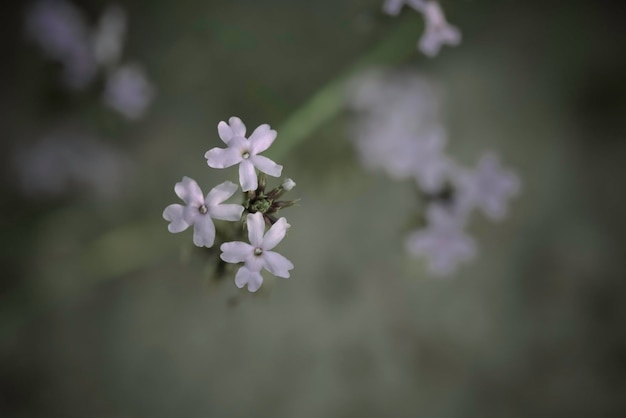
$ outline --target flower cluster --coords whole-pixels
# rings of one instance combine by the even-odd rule
[[[440,97],[438,89],[422,77],[410,74],[387,73],[378,71],[366,75],[355,81],[348,93],[348,105],[359,114],[351,136],[358,153],[365,166],[370,169],[381,169],[396,180],[409,179],[414,180],[419,196],[425,204],[424,226],[410,234],[405,243],[409,254],[428,257],[431,273],[443,275],[451,273],[459,262],[470,260],[476,255],[476,245],[473,239],[464,232],[470,213],[476,208],[493,221],[505,218],[508,199],[519,193],[520,181],[514,173],[503,169],[496,154],[486,153],[479,161],[477,167],[470,169],[461,167],[449,156],[445,154],[446,134],[439,117]]]
[[[238,240],[220,243],[221,261],[228,263],[245,263],[239,269],[235,277],[235,284],[240,288],[246,286],[250,292],[256,292],[262,284],[261,269],[265,269],[276,276],[288,278],[293,265],[287,258],[271,250],[281,242],[290,226],[284,217],[277,218],[275,214],[282,209],[293,205],[296,201],[278,201],[283,194],[294,188],[295,182],[289,178],[271,191],[266,191],[266,174],[278,178],[284,168],[261,154],[268,149],[278,134],[266,124],[260,125],[246,138],[246,127],[239,117],[231,117],[227,123],[223,121],[218,124],[218,133],[226,148],[213,148],[206,152],[207,163],[211,168],[221,169],[239,165],[239,181],[244,198],[243,204],[224,203],[239,189],[236,184],[228,181],[216,186],[205,196],[196,182],[187,177],[175,185],[175,192],[185,205],[173,204],[166,207],[162,217],[169,222],[168,230],[173,233],[181,232],[193,226],[193,241],[196,246],[212,248],[216,239],[216,226],[213,219],[233,222],[229,232],[225,231],[220,236],[241,237],[241,223],[247,227],[249,243]],[[265,232],[266,225],[270,229]]]
[[[147,78],[142,68],[136,64],[121,64],[121,59],[127,23],[126,13],[120,7],[111,6],[105,10],[96,27],[91,29],[81,11],[65,0],[37,0],[27,12],[26,27],[29,37],[40,46],[50,58],[61,63],[63,67],[65,84],[74,89],[84,89],[98,76],[98,72],[102,70],[106,79],[103,100],[105,104],[129,119],[134,120],[143,116],[153,99],[155,92],[154,88]]]
[[[443,44],[454,46],[459,44],[461,40],[461,35],[458,29],[446,21],[445,16],[441,7],[437,1],[429,0],[385,0],[383,4],[383,12],[396,17],[400,12],[403,6],[406,5],[421,13],[424,17],[425,21],[425,29],[424,33],[419,41],[418,46],[421,52],[430,57],[436,56],[441,48]]]

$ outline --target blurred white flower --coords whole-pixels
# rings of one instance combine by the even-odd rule
[[[220,248],[222,250],[221,259],[229,263],[245,263],[236,274],[235,281],[237,287],[241,288],[247,284],[249,292],[256,292],[262,284],[263,280],[260,271],[264,268],[276,276],[286,278],[290,277],[289,270],[294,268],[293,264],[281,254],[271,251],[284,237],[290,226],[284,218],[280,218],[265,234],[265,223],[261,212],[247,215],[247,225],[250,244],[238,241],[223,243]]]
[[[427,1],[425,5],[423,12],[425,20],[426,29],[419,42],[419,48],[426,56],[433,57],[439,53],[441,46],[445,44],[453,46],[458,45],[461,40],[461,35],[459,30],[455,27],[449,24],[446,20],[440,5],[435,1]]]
[[[221,121],[218,125],[218,132],[222,140],[228,147],[224,149],[215,147],[205,153],[205,157],[209,166],[213,168],[227,168],[239,164],[239,179],[243,191],[257,190],[258,182],[256,169],[273,177],[280,177],[283,167],[270,159],[258,154],[268,149],[274,141],[277,135],[276,131],[271,129],[269,125],[265,124],[261,125],[255,129],[248,139],[245,138],[245,125],[237,118],[231,118],[230,122],[235,124],[230,126]]]
[[[19,149],[15,154],[14,165],[19,184],[24,193],[31,196],[50,195],[62,195],[77,190],[88,192],[90,196],[108,198],[123,192],[130,183],[127,179],[132,178],[133,166],[128,158],[105,144],[90,137],[71,132],[52,133],[33,145]]]
[[[107,8],[101,17],[95,30],[92,36],[92,44],[94,56],[97,63],[102,66],[110,69],[114,67],[119,63],[122,52],[125,34],[126,34],[127,24],[126,13],[122,8],[116,5],[112,5]]]
[[[435,204],[429,207],[427,213],[427,227],[410,233],[405,242],[406,249],[409,253],[416,256],[425,256],[428,260],[429,270],[435,275],[447,275],[453,272],[458,263],[473,259],[477,253],[475,241],[463,231],[465,218],[443,205]]]
[[[83,88],[90,83],[97,73],[97,66],[90,45],[87,25],[83,15],[70,3],[63,0],[39,0],[27,11],[26,28],[28,34],[45,52],[51,58],[60,62],[64,69],[64,81],[69,87],[78,89]]]
[[[154,88],[145,75],[143,70],[138,65],[125,65],[118,68],[108,76],[104,93],[104,100],[106,104],[129,119],[135,120],[141,118],[145,113],[154,98],[155,92]]]
[[[379,71],[368,73],[354,80],[349,87],[347,96],[348,106],[358,111],[351,135],[360,158],[365,166],[370,169],[382,169],[394,179],[402,179],[415,178],[422,189],[430,192],[442,186],[444,182],[449,162],[443,151],[446,143],[445,133],[440,124],[440,95],[438,89],[431,83],[418,75],[402,73],[383,73]]]
[[[223,202],[232,196],[238,189],[237,185],[227,181],[215,187],[204,197],[200,188],[194,180],[188,177],[183,177],[183,180],[175,185],[175,191],[179,198],[184,201],[186,205],[174,204],[167,206],[163,213],[163,218],[170,222],[167,229],[173,233],[181,232],[194,225],[193,243],[199,247],[212,247],[215,237],[215,228],[212,218],[221,220],[234,221],[240,220],[244,207],[237,204],[223,204]]]
[[[420,51],[429,57],[433,57],[437,55],[442,45],[447,44],[452,46],[460,44],[461,38],[461,33],[457,28],[449,24],[446,20],[440,5],[438,1],[414,0],[385,0],[383,4],[383,12],[390,15],[397,16],[404,4],[423,14],[425,21],[425,30],[418,44]]]
[[[486,216],[494,220],[502,220],[506,215],[507,200],[512,197],[517,195],[520,190],[520,181],[517,175],[511,171],[503,170],[500,163],[499,158],[495,155],[490,153],[485,155],[479,160],[478,165],[475,169],[462,172],[458,178],[457,182],[460,187],[467,191],[465,199],[483,211]]]

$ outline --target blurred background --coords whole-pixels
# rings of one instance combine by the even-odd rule
[[[622,416],[626,411],[626,280],[626,200],[622,192],[626,169],[626,51],[623,10],[618,2],[443,0],[446,17],[463,32],[462,44],[428,59],[414,48],[424,26],[422,16],[405,8],[397,18],[382,14],[380,0],[291,0],[157,1],[133,0],[116,2],[125,12],[127,28],[118,62],[103,61],[101,72],[87,65],[74,74],[54,59],[54,41],[33,35],[30,17],[36,1],[2,2],[1,133],[2,211],[0,305],[0,417],[381,417],[455,417]],[[462,164],[473,165],[485,150],[493,151],[522,179],[522,193],[509,203],[507,219],[496,223],[475,216],[468,228],[480,248],[476,258],[445,279],[431,276],[423,260],[407,256],[402,242],[417,208],[412,185],[363,168],[349,138],[352,119],[343,102],[343,84],[373,66],[431,79],[442,91],[442,115],[449,138],[447,152]],[[205,192],[225,179],[236,181],[236,170],[209,170],[203,156],[207,149],[220,145],[216,124],[234,115],[241,117],[250,129],[267,122],[279,132],[269,156],[285,166],[282,174],[297,181],[293,193],[302,203],[283,212],[293,227],[277,249],[296,265],[289,280],[269,277],[257,295],[235,287],[231,276],[216,281],[211,259],[192,245],[190,230],[173,236],[161,216],[164,207],[178,200],[172,188],[184,175],[196,179]],[[72,1],[89,27],[96,27],[110,3],[104,0]],[[77,24],[66,35],[85,31]]]

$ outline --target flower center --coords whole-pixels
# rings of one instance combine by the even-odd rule
[[[198,209],[199,212],[204,215],[205,214],[208,212],[208,207],[207,209],[206,205],[202,204]]]
[[[263,252],[264,251],[260,248],[255,248],[254,251],[254,255],[256,256],[260,256]]]
[[[242,154],[242,158],[244,159],[248,159],[250,157],[250,153],[248,151],[244,151]]]

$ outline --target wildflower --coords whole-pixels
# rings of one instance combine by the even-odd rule
[[[218,125],[218,133],[223,142],[228,145],[233,136],[245,137],[246,129],[245,125],[240,118],[236,117],[231,117],[228,123],[220,121]]]
[[[265,124],[261,125],[255,129],[248,139],[245,138],[245,127],[238,118],[230,118],[230,126],[222,122],[218,125],[218,133],[228,147],[224,149],[215,147],[205,153],[205,157],[209,166],[213,168],[227,168],[239,164],[239,179],[243,192],[257,189],[258,181],[256,169],[273,177],[280,177],[283,167],[268,158],[258,154],[268,149],[274,141],[277,135],[276,131],[271,129],[269,125]]]
[[[183,180],[175,185],[175,191],[179,198],[185,202],[186,206],[178,204],[173,204],[166,207],[163,213],[163,218],[170,222],[167,229],[173,233],[181,232],[194,225],[193,243],[197,246],[212,247],[215,237],[215,226],[211,218],[230,221],[237,221],[242,218],[243,206],[235,204],[221,204],[237,191],[237,184],[227,181],[215,187],[204,197],[202,191],[194,180],[188,177],[183,177]]]
[[[284,217],[279,219],[265,234],[265,223],[261,212],[247,215],[247,225],[250,244],[243,242],[228,242],[221,245],[221,260],[230,263],[245,263],[238,271],[235,278],[235,283],[240,289],[246,284],[250,292],[256,292],[262,284],[263,280],[260,271],[264,268],[276,276],[286,278],[290,277],[289,270],[294,268],[293,264],[281,254],[271,251],[284,237],[290,226]]]
[[[428,258],[429,268],[432,273],[438,275],[446,275],[451,273],[459,262],[470,260],[476,256],[476,245],[474,240],[463,232],[464,217],[459,217],[457,213],[441,205],[434,204],[429,207],[427,214],[428,225],[423,229],[415,231],[408,236],[405,243],[407,250],[415,256],[424,256]]]
[[[146,77],[143,71],[139,66],[133,65],[126,65],[118,68],[108,77],[104,94],[104,100],[109,106],[129,119],[138,119],[143,116],[154,97],[155,92],[153,87]]]
[[[520,181],[516,174],[510,171],[506,171],[502,169],[499,159],[495,154],[487,153],[479,161],[478,166],[473,170],[464,172],[459,179],[459,184],[467,190],[467,198],[474,205],[482,210],[486,216],[494,220],[502,220],[506,215],[506,202],[508,198],[515,196],[519,193],[520,187]]]
[[[446,20],[440,5],[435,1],[427,1],[422,10],[425,20],[426,29],[419,42],[419,48],[421,52],[430,57],[433,57],[437,55],[442,45],[447,44],[453,46],[458,45],[461,40],[461,35],[459,30],[455,27],[449,24]]]
[[[65,82],[70,87],[78,89],[86,87],[96,75],[97,67],[88,39],[88,28],[84,17],[79,10],[70,3],[62,0],[40,0],[29,9],[26,21],[26,29],[29,35],[45,52],[51,58],[58,61],[63,65]]]

